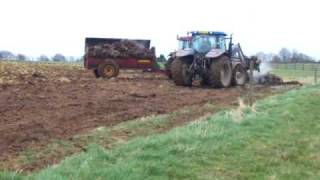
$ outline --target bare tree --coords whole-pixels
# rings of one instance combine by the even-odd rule
[[[291,58],[291,62],[296,62],[294,63],[301,62],[315,62],[314,58],[311,57],[303,53],[299,53],[297,50],[293,50]]]
[[[18,54],[16,57],[16,59],[20,61],[24,61],[27,60],[27,56],[23,54]]]
[[[281,58],[277,55],[275,55],[274,57],[273,55],[272,62],[278,63],[279,62],[281,62]]]
[[[59,54],[55,54],[52,58],[53,61],[58,62],[66,61],[66,59],[64,55],[57,53]]]
[[[285,62],[289,62],[292,56],[291,52],[286,48],[282,48],[279,52],[279,55],[282,61]]]
[[[270,53],[258,52],[256,55],[257,57],[263,61],[268,62],[270,61],[275,62],[295,62],[293,63],[302,62],[315,62],[315,59],[303,53],[301,53],[296,50],[292,50],[292,52],[286,48],[282,48],[279,52],[278,54]]]
[[[39,61],[50,61],[50,59],[45,55],[40,55],[38,58]]]
[[[256,55],[258,59],[259,59],[265,62],[271,62],[272,61],[274,56],[276,56],[276,54],[272,53],[270,53],[258,52]]]
[[[162,54],[161,53],[159,57],[157,57],[157,61],[160,62],[165,62],[166,60],[165,56]]]
[[[299,52],[297,50],[293,50],[292,53],[291,62],[295,62],[295,63],[300,61],[301,60],[299,56]]]
[[[0,51],[0,59],[5,60],[10,60],[15,59],[15,55],[9,51]]]

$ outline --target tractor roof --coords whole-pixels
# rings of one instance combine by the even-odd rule
[[[227,36],[227,34],[223,32],[215,31],[194,31],[190,32],[192,36],[199,35],[207,35],[222,36]]]
[[[179,40],[186,41],[191,41],[192,37],[190,36],[181,36],[176,38]]]

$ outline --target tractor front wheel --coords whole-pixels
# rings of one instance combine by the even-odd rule
[[[115,61],[111,60],[107,60],[105,61],[98,66],[98,73],[100,77],[107,78],[117,77],[119,73],[119,67],[117,63]]]
[[[192,78],[193,78],[192,74],[189,69],[190,68],[190,64],[186,61],[182,59],[178,58],[174,60],[173,61],[171,65],[171,70],[172,78],[176,85],[181,86],[192,86]]]
[[[232,84],[235,85],[241,86],[245,85],[245,84],[248,80],[248,74],[245,68],[240,64],[239,64],[234,68],[233,73]]]
[[[230,61],[228,57],[226,56],[221,56],[216,59],[212,60],[212,62],[210,66],[208,77],[208,81],[209,85],[215,88],[225,88],[230,86],[231,85],[232,73],[232,69]]]

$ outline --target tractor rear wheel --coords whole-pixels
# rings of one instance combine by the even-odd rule
[[[110,78],[118,76],[119,72],[119,67],[117,63],[115,61],[111,60],[107,60],[105,61],[98,66],[98,73],[100,76],[101,77],[106,78]]]
[[[174,59],[175,58],[170,57],[165,65],[165,69],[168,77],[170,79],[172,79],[171,66]]]
[[[233,71],[232,84],[235,85],[241,86],[245,85],[245,84],[248,80],[248,74],[246,70],[243,66],[244,65],[239,64],[237,65],[236,66]]]
[[[225,88],[230,86],[231,85],[232,73],[232,69],[231,65],[230,60],[227,56],[221,56],[218,58],[213,60],[210,66],[210,68],[208,78],[208,82],[212,87],[219,88]]]
[[[186,61],[183,60],[179,58],[177,58],[172,62],[171,66],[171,70],[172,78],[176,85],[181,86],[192,86],[192,74],[189,70],[190,64]]]

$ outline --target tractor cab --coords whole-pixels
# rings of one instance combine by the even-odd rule
[[[178,43],[178,50],[189,49],[191,48],[191,43],[192,37],[190,36],[184,36],[182,37],[177,37]]]
[[[197,56],[205,58],[215,58],[224,54],[228,55],[229,57],[229,48],[227,48],[227,44],[225,40],[230,39],[229,43],[229,47],[230,47],[230,42],[232,45],[232,40],[231,38],[226,38],[227,34],[223,32],[209,31],[192,31],[187,34],[188,36],[182,38],[178,38],[179,46],[177,53],[176,51],[176,56],[179,57],[193,56]]]
[[[226,34],[223,32],[202,31],[194,31],[196,32],[191,32],[191,41],[192,49],[196,51],[198,53],[204,54],[209,52],[210,50],[214,49],[218,49],[224,52],[227,50],[226,39]]]

